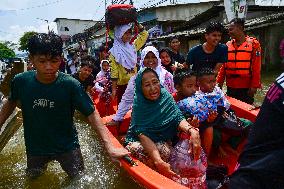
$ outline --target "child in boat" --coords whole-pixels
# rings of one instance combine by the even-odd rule
[[[229,110],[230,104],[225,96],[223,92],[216,84],[216,78],[214,70],[210,68],[205,68],[200,70],[197,80],[197,84],[200,88],[200,90],[196,92],[195,96],[187,98],[178,102],[178,106],[184,114],[188,116],[192,115],[196,116],[199,121],[200,126],[199,129],[200,129],[202,146],[208,156],[210,153],[213,141],[213,126],[217,128],[221,128],[225,120],[225,116]],[[249,124],[246,120],[241,120]]]
[[[177,69],[174,75],[174,79],[173,77],[174,82],[174,86],[176,90],[176,92],[172,94],[175,101],[177,102],[191,96],[195,94],[195,93],[198,89],[198,87],[196,83],[196,76],[194,72],[189,71],[185,69]]]
[[[111,68],[112,90],[112,98],[117,97],[117,103],[120,103],[122,96],[126,89],[128,82],[132,76],[136,74],[137,70],[136,68],[137,58],[137,52],[145,43],[148,37],[148,33],[140,23],[139,28],[140,33],[133,43],[133,44],[129,42],[132,40],[132,26],[130,23],[125,25],[117,26],[114,29],[114,40],[113,47],[109,50],[110,54],[109,59]]]
[[[99,94],[98,96],[99,100],[97,104],[96,105],[97,109],[99,112],[101,117],[105,117],[105,116],[114,114],[115,112],[113,105],[113,100],[112,102],[111,95],[112,83],[110,77],[109,61],[107,60],[102,60],[101,63],[101,71],[97,74],[95,82],[95,85],[93,89]]]

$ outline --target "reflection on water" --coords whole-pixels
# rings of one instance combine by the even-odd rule
[[[85,123],[79,120],[77,115],[76,126],[78,130],[80,143],[85,165],[85,173],[80,179],[72,181],[68,180],[68,179],[58,163],[56,162],[49,163],[47,171],[40,177],[38,179],[32,180],[27,179],[25,175],[26,161],[25,148],[23,134],[23,128],[20,129],[0,154],[0,188],[23,188],[30,189],[46,188],[50,189],[57,188],[64,188],[68,189],[79,188],[114,188],[118,189],[131,188],[143,188],[135,183],[128,175],[128,174],[118,167],[113,164],[106,155],[100,142],[95,139],[98,138],[93,130]],[[256,99],[256,104],[260,106],[270,85],[281,72],[271,72],[262,77],[263,89],[257,92]],[[20,119],[15,123],[16,124],[20,124]]]
[[[0,154],[0,188],[37,188],[64,188],[68,189],[79,188],[118,188],[142,188],[137,184],[121,169],[116,165],[113,164],[107,156],[100,141],[96,140],[98,137],[94,131],[85,123],[80,121],[76,121],[76,126],[78,130],[82,153],[84,158],[85,168],[84,174],[79,179],[72,181],[69,180],[57,161],[49,163],[47,171],[40,177],[34,180],[28,179],[25,175],[26,161],[25,148],[23,134],[23,128],[20,128],[16,134],[9,142]]]
[[[261,79],[262,83],[262,89],[257,91],[255,98],[255,104],[259,106],[261,105],[268,90],[271,85],[282,72],[281,70],[275,70],[277,71],[273,71],[263,74]]]

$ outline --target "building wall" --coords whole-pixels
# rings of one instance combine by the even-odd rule
[[[247,32],[248,36],[252,36],[257,38],[261,45],[262,51],[262,60],[263,70],[279,68],[281,62],[281,58],[279,52],[280,41],[284,38],[284,22],[281,22],[274,25],[272,25],[256,29],[253,29]]]
[[[266,52],[265,53],[265,63],[268,67],[268,68],[272,67],[274,68],[279,66],[281,62],[280,53],[279,48],[280,42],[284,37],[284,22],[283,22],[276,25],[268,26],[270,27],[265,28],[265,40],[263,44]]]
[[[72,36],[76,34],[81,33],[88,28],[92,26],[97,22],[95,21],[82,20],[70,19],[58,19],[56,23],[57,25],[57,30],[59,35],[68,35]],[[65,31],[66,27],[65,29],[66,26],[69,30],[70,31]]]
[[[213,3],[209,3],[190,4],[171,6],[170,6],[158,8],[156,10],[156,16],[158,21],[170,21],[177,20],[184,21],[188,21],[195,17],[197,15],[207,10],[213,6]]]

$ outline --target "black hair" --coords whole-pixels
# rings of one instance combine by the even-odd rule
[[[146,67],[142,74],[142,78],[144,74],[147,73],[151,72],[154,73],[158,80],[159,80],[159,77],[156,71],[151,68],[147,67]]]
[[[170,37],[169,43],[170,41],[170,43],[175,39],[179,40],[178,36],[174,36]]]
[[[88,55],[89,56],[84,57],[81,61],[81,65],[79,66],[83,67],[86,66],[92,69],[94,69],[94,65],[95,61],[94,58]]]
[[[173,79],[174,81],[174,86],[181,85],[182,85],[183,81],[187,78],[189,78],[193,76],[196,76],[195,72],[193,72],[193,71],[182,68],[179,68],[175,71]]]
[[[159,51],[159,56],[164,52],[169,53],[167,54],[171,57],[171,50],[167,47],[163,48],[162,47]],[[173,58],[171,58],[171,59],[172,59]]]
[[[206,34],[209,34],[217,31],[218,32],[223,33],[225,30],[224,25],[219,22],[210,22],[206,28],[205,31]]]
[[[198,79],[199,78],[203,76],[214,75],[215,75],[215,71],[211,68],[205,68],[207,67],[200,69],[198,73],[197,74]]]
[[[90,62],[92,64],[96,63],[95,62],[95,58],[91,57],[93,56],[88,55],[86,56],[85,56],[81,59],[82,63],[84,61]]]
[[[245,20],[241,18],[236,18],[232,19],[229,23],[230,24],[238,25],[238,26],[242,27],[243,30],[245,25]]]
[[[38,55],[42,54],[45,55],[49,55],[52,57],[61,56],[63,51],[63,43],[61,37],[53,33],[45,34],[47,33],[38,33],[34,35],[28,40],[28,50],[31,56],[32,55]]]
[[[174,60],[171,55],[172,55],[171,50],[170,49],[166,47],[167,48],[163,48],[159,50],[159,57],[161,57],[161,54],[164,52],[166,52],[169,56],[171,60],[171,62],[167,65],[163,65],[164,68],[171,73],[173,73],[171,66],[172,67],[174,63]]]
[[[86,61],[82,61],[80,66],[81,68],[86,66],[87,67],[92,68],[90,69],[94,69],[94,65],[91,63]]]

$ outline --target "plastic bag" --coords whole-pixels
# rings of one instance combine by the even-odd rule
[[[192,145],[188,139],[184,139],[180,141],[179,141],[176,145],[172,151],[170,158],[170,161],[171,169],[181,177],[179,178],[171,178],[175,181],[179,183],[192,189],[205,189],[207,188],[206,183],[206,177],[207,159],[205,154],[202,150],[200,157],[197,161],[194,161],[193,156],[192,149]]]

